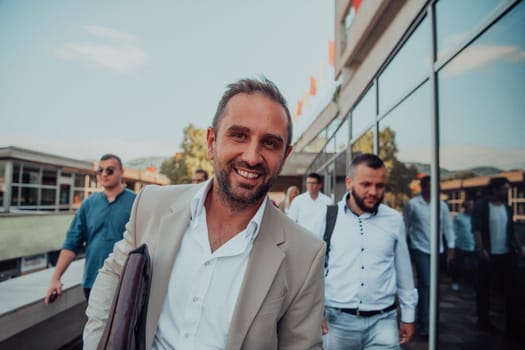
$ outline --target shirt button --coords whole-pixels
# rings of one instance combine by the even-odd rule
[[[361,286],[364,286],[364,283],[361,283]]]
[[[210,265],[210,261],[206,261],[204,264],[205,266],[209,266]]]
[[[189,333],[185,333],[184,335],[184,339],[185,337],[186,339],[190,337],[190,334]]]
[[[360,268],[364,269],[366,267],[363,266]]]
[[[196,302],[200,299],[197,297],[193,297],[192,300],[194,302]]]
[[[364,251],[364,248],[361,248],[361,251]]]

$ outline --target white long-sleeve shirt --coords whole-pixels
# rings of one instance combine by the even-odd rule
[[[393,304],[398,296],[401,310],[401,321],[407,323],[415,322],[415,310],[418,298],[417,291],[414,286],[411,263],[406,241],[405,228],[401,215],[392,208],[381,204],[375,214],[367,213],[358,216],[347,207],[346,196],[344,200],[338,203],[338,212],[336,224],[331,238],[327,272],[325,279],[325,305],[338,308],[358,308],[363,311],[383,310]]]
[[[404,209],[404,217],[410,248],[430,255],[430,224],[431,214],[430,203],[426,202],[421,195],[408,200]],[[445,236],[448,248],[455,248],[455,236],[452,222],[448,206],[445,202],[440,201],[440,225],[441,229],[440,234],[440,252],[444,252],[443,243],[443,235]]]
[[[310,193],[306,192],[295,197],[291,204],[287,214],[292,220],[309,230],[313,233],[317,234],[320,230],[323,224],[324,224],[326,207],[328,205],[333,204],[333,200],[326,195],[320,192],[315,200],[311,198]]]

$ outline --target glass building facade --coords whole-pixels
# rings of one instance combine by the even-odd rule
[[[316,172],[324,176],[324,191],[339,201],[347,191],[344,182],[351,159],[356,153],[367,152],[378,154],[385,162],[388,176],[384,202],[401,212],[406,202],[420,192],[418,179],[425,174],[439,179],[432,189],[434,206],[432,234],[437,236],[439,207],[435,202],[438,198],[446,201],[453,217],[461,210],[461,204],[467,199],[476,200],[483,194],[491,176],[506,176],[509,180],[508,204],[513,208],[513,220],[520,244],[525,248],[525,138],[522,134],[525,123],[523,115],[525,106],[525,2],[512,0],[452,0],[399,2],[365,0],[360,3],[358,12],[351,0],[336,0],[335,26],[336,30],[336,77],[342,85],[333,99],[339,107],[333,119],[338,125],[329,124],[310,142],[318,148],[320,135],[327,140],[305,173]],[[297,150],[316,149],[307,142]]]

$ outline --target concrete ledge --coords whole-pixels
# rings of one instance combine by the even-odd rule
[[[22,348],[55,349],[67,343],[76,338],[81,334],[83,326],[86,320],[85,313],[86,304],[81,283],[84,264],[84,260],[79,260],[72,263],[62,278],[63,288],[62,296],[54,303],[49,305],[44,305],[44,298],[54,269],[50,269],[5,281],[0,283],[0,326],[0,348]]]

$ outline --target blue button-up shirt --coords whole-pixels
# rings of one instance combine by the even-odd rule
[[[85,266],[82,284],[84,288],[91,288],[97,275],[98,271],[102,266],[104,261],[112,251],[114,243],[122,239],[126,223],[128,222],[133,202],[135,198],[136,194],[127,188],[117,196],[113,202],[108,202],[106,195],[102,192],[91,195],[84,201],[76,214],[67,234],[63,247],[78,254],[84,244],[86,245],[86,253]]]
[[[454,232],[456,237],[455,246],[460,249],[466,251],[472,252],[475,248],[475,244],[474,237],[472,232],[471,223],[471,216],[466,213],[460,213],[455,216],[454,222]]]
[[[337,218],[330,244],[330,253],[328,261],[328,273],[325,279],[325,305],[338,308],[358,308],[364,311],[381,310],[388,307],[394,303],[397,295],[400,302],[402,322],[414,322],[415,316],[415,308],[418,300],[417,291],[414,287],[411,264],[406,239],[404,223],[400,214],[388,206],[381,204],[376,213],[364,213],[359,216],[352,212],[345,203],[348,195],[337,205],[339,206]]]

